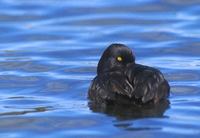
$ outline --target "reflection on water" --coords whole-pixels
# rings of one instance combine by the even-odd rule
[[[19,111],[15,111],[11,112],[1,113],[0,116],[14,115],[21,115],[30,113],[39,112],[44,112],[49,110],[48,107],[37,107],[31,110]],[[8,108],[7,106],[6,108]]]
[[[0,114],[0,137],[14,138],[31,137],[113,137],[153,137],[157,136],[166,138],[171,137],[200,137],[200,120],[199,116],[200,112],[200,42],[200,27],[199,23],[200,19],[200,0],[134,0],[120,1],[112,0],[108,1],[92,0],[78,0],[74,1],[68,0],[47,0],[43,1],[23,0],[0,0],[0,7]],[[170,105],[167,101],[154,106],[150,105],[145,107],[131,107],[119,105],[107,106],[103,105],[88,104],[87,93],[91,80],[96,74],[96,66],[100,56],[107,45],[116,42],[120,42],[129,46],[133,49],[137,62],[155,67],[160,69],[168,80],[171,86],[171,95],[169,99]]]
[[[109,104],[109,105],[105,103],[99,104],[94,103],[96,102],[90,102],[89,105],[90,109],[94,112],[98,112],[107,114],[107,115],[116,117],[119,120],[137,119],[139,118],[156,117],[163,117],[164,113],[169,107],[169,101],[165,100],[161,101],[157,104],[156,105],[152,104],[140,106],[138,105],[131,105],[133,106],[127,105],[113,104]]]

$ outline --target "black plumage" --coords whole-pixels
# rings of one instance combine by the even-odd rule
[[[104,102],[109,103],[136,104],[145,104],[150,102],[155,103],[163,99],[166,99],[169,95],[170,86],[166,80],[163,75],[159,70],[152,67],[146,66],[139,64],[135,63],[135,57],[133,54],[131,49],[126,46],[122,44],[111,44],[104,52],[98,64],[97,71],[97,76],[93,80],[91,85],[89,89],[88,96],[91,101],[96,103],[100,103]]]

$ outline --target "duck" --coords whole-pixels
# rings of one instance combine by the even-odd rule
[[[148,66],[136,63],[135,59],[135,55],[134,55],[132,50],[127,46],[123,44],[117,43],[113,43],[106,48],[101,57],[98,63],[97,68],[97,74],[92,81],[88,91],[88,97],[91,102],[99,103],[100,104],[104,103],[109,104],[113,103],[122,104],[127,104],[142,105],[151,103],[155,104],[162,100],[168,99],[170,92],[170,87],[168,82],[165,78],[161,71],[153,67]]]

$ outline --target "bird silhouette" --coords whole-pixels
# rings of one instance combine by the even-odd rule
[[[152,103],[156,104],[163,99],[167,99],[169,95],[170,87],[167,81],[159,70],[155,68],[135,63],[135,57],[131,49],[126,46],[122,44],[111,44],[103,53],[99,61],[97,69],[97,76],[93,79],[88,92],[88,97],[91,102],[100,103],[111,103],[134,104],[143,104]]]

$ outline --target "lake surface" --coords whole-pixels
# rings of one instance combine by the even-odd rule
[[[150,0],[119,1],[115,0],[104,1],[96,0],[78,0],[74,1],[68,0],[1,0],[0,5],[0,120],[0,137],[12,138],[43,137],[51,138],[70,137],[111,137],[115,138],[124,137],[161,137],[165,138],[172,137],[200,137],[200,20],[200,0],[168,0],[164,1]],[[136,62],[155,67],[161,70],[169,82],[171,87],[171,94],[169,98],[170,103],[162,103],[157,106],[131,109],[128,107],[101,108],[88,106],[87,91],[91,81],[96,76],[96,67],[99,59],[104,49],[110,44],[115,42],[123,43],[132,48],[136,56]]]

